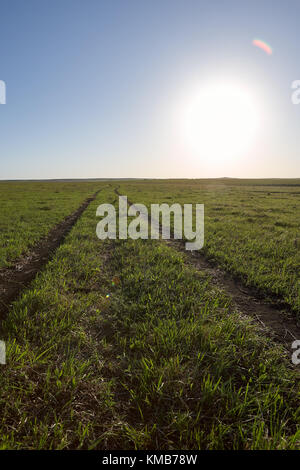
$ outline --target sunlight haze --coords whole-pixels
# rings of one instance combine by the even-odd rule
[[[263,1],[241,2],[233,0],[205,2],[193,0],[170,0],[147,2],[117,0],[112,2],[63,0],[56,9],[52,3],[30,0],[26,3],[16,0],[18,15],[8,1],[1,4],[2,27],[0,32],[1,64],[0,79],[6,83],[7,103],[0,106],[1,144],[2,160],[0,179],[55,178],[114,178],[139,177],[143,178],[268,177],[300,177],[300,107],[291,103],[291,82],[300,78],[298,45],[300,4],[296,1]]]

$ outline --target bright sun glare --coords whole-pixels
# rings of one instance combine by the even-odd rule
[[[253,96],[248,90],[238,85],[231,83],[218,84],[205,86],[192,96],[186,108],[183,125],[184,133],[184,139],[197,155],[202,158],[207,158],[215,162],[222,161],[241,156],[243,152],[247,152],[257,132],[259,125],[259,114],[257,105]]]

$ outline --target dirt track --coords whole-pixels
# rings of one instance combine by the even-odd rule
[[[27,255],[18,259],[12,267],[0,269],[0,318],[3,319],[7,313],[12,302],[18,297],[21,292],[35,277],[41,269],[51,258],[54,252],[63,241],[66,236],[87,207],[96,197],[100,190],[84,201],[73,213],[68,216],[60,223],[50,230],[47,236],[38,242],[30,251]]]
[[[210,275],[213,283],[224,290],[231,297],[234,304],[239,311],[243,314],[253,318],[268,330],[274,340],[283,344],[287,350],[291,352],[291,343],[296,339],[300,339],[300,328],[297,323],[296,316],[292,313],[288,307],[282,307],[283,303],[271,303],[264,299],[253,289],[246,286],[239,280],[234,278],[219,267],[210,263],[200,252],[185,252],[184,244],[176,240],[166,241],[174,248],[186,254],[186,263],[192,265],[197,269]]]
[[[224,290],[231,298],[236,308],[244,315],[253,318],[263,326],[266,330],[266,334],[271,337],[277,342],[283,344],[286,349],[291,352],[291,344],[296,339],[300,339],[300,328],[295,315],[290,310],[288,306],[278,299],[272,303],[262,298],[257,291],[246,286],[239,280],[234,278],[229,274],[207,260],[201,251],[186,251],[182,240],[165,240],[168,245],[185,254],[186,264],[194,266],[197,269],[210,275],[213,283]],[[115,189],[115,193],[120,196],[118,189]],[[133,204],[128,198],[128,204]],[[151,221],[149,216],[149,222]]]
[[[190,252],[185,251],[183,242],[178,240],[169,240],[165,242],[185,255],[186,263],[193,266],[197,269],[207,272],[217,286],[225,290],[232,299],[237,309],[243,314],[253,318],[266,328],[275,341],[282,343],[291,352],[291,343],[296,339],[300,339],[300,328],[294,316],[284,304],[270,303],[261,298],[256,291],[246,286],[241,282],[208,261],[200,251]],[[98,191],[84,202],[80,207],[51,230],[45,238],[39,241],[33,249],[25,256],[21,258],[10,268],[0,269],[0,318],[4,318],[10,307],[12,301],[16,299],[24,288],[31,282],[42,268],[51,258],[54,252],[63,241],[65,237],[87,207],[97,197]],[[114,192],[119,196],[118,189]],[[133,203],[128,200],[129,205]]]

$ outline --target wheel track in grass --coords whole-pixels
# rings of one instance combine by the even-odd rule
[[[51,229],[46,236],[39,240],[30,251],[16,260],[13,266],[0,269],[0,319],[5,318],[13,301],[18,298],[22,291],[36,276],[47,262],[52,258],[54,253],[63,242],[65,238],[82,214],[95,199],[101,189],[88,198],[72,213]]]
[[[291,307],[283,302],[280,298],[276,299],[272,302],[264,298],[261,292],[254,288],[246,286],[242,281],[224,270],[214,262],[209,261],[201,251],[185,251],[185,242],[182,240],[169,239],[171,240],[163,240],[171,247],[183,253],[186,265],[192,266],[199,271],[207,273],[211,277],[213,284],[222,289],[227,293],[232,300],[233,304],[240,313],[255,320],[265,331],[266,335],[271,337],[274,341],[282,344],[289,353],[292,353],[291,345],[293,341],[300,338],[300,327],[295,314],[291,311]],[[121,196],[117,187],[115,191],[116,196]],[[127,199],[129,205],[133,205],[133,202]],[[148,215],[149,223],[152,218]]]

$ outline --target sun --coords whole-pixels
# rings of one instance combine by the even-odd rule
[[[236,158],[249,150],[257,133],[259,126],[259,111],[254,94],[247,89],[236,83],[223,83],[217,82],[202,87],[194,93],[188,101],[183,117],[183,124],[184,138],[189,146],[199,157],[206,158],[215,162]]]

